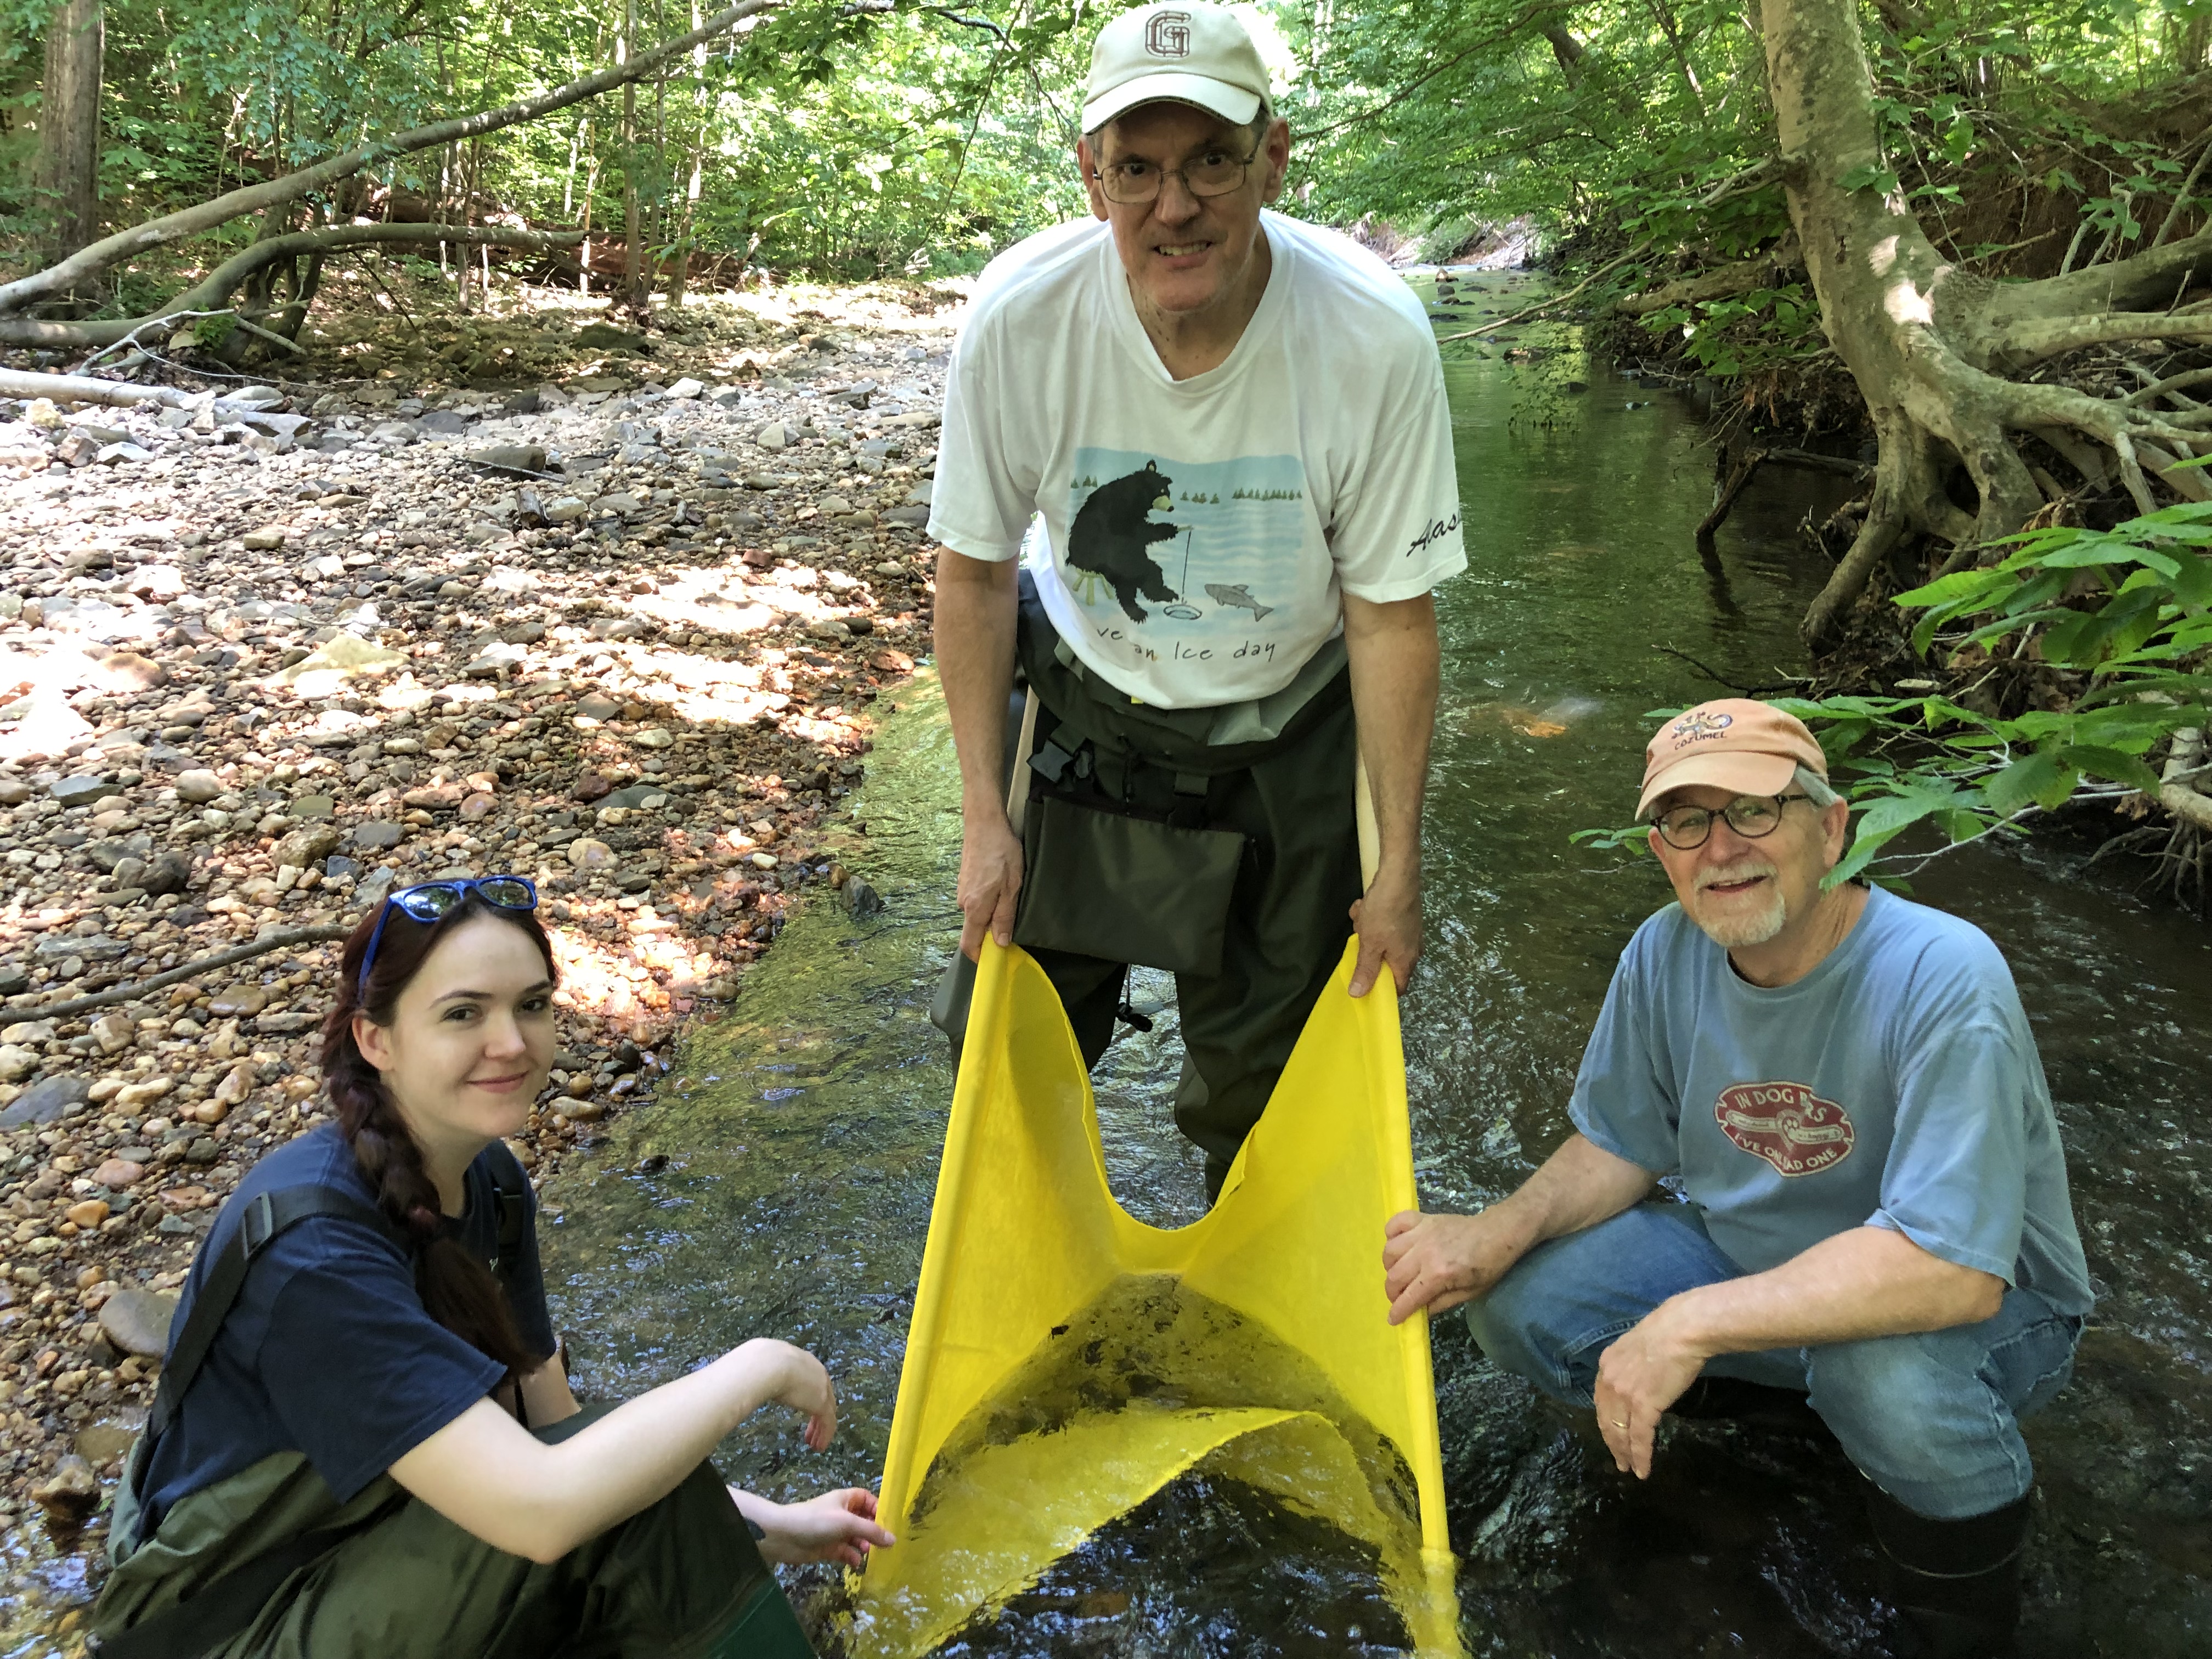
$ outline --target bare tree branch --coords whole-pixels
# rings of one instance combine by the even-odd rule
[[[39,1006],[27,997],[9,1004],[9,1013],[27,1013],[46,1018],[66,1018],[100,1006],[132,1001],[152,991],[216,968],[228,966],[275,951],[300,945],[328,943],[348,936],[350,927],[325,924],[267,933],[247,943],[206,955],[135,982],[118,985],[104,991],[51,1005]]]

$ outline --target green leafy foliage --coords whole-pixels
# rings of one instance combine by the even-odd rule
[[[1987,678],[2027,665],[2057,672],[2069,690],[2059,705],[2002,717],[1962,692],[1908,697],[1850,696],[1774,701],[1814,729],[1828,759],[1832,780],[1857,808],[1852,840],[1830,884],[1864,872],[1885,879],[1875,861],[1905,831],[1929,826],[1954,845],[2009,829],[2025,817],[2087,796],[2109,799],[2160,787],[2149,759],[2173,732],[2212,720],[2212,503],[2182,503],[2103,531],[2057,526],[2011,538],[2012,551],[1991,567],[1955,573],[1898,597],[1899,605],[1921,613],[1913,640],[1923,653],[1941,648],[1954,668]],[[1640,828],[1579,832],[1575,840],[1599,848],[1638,847]]]
[[[962,8],[913,0],[791,0],[752,27],[696,51],[661,85],[639,87],[637,133],[625,144],[616,98],[386,168],[366,191],[313,204],[315,213],[517,214],[532,224],[620,229],[629,185],[658,263],[679,248],[795,272],[847,276],[968,270],[1025,234],[1085,210],[1070,159],[1091,34],[1127,0],[989,0]],[[1287,211],[1339,224],[1372,216],[1413,232],[1529,216],[1556,240],[1582,237],[1597,262],[1630,252],[1608,282],[1626,292],[1771,247],[1788,228],[1780,183],[1753,173],[1774,143],[1756,11],[1733,0],[1595,0],[1566,8],[1520,1],[1257,0],[1247,10],[1280,38],[1279,106],[1295,131]],[[103,203],[118,225],[305,163],[368,137],[542,90],[611,61],[629,19],[639,45],[681,33],[702,12],[649,0],[532,9],[448,0],[109,0]],[[2084,259],[2138,247],[2169,209],[2178,163],[2154,142],[2098,126],[2095,103],[2178,68],[2184,38],[2208,0],[1993,0],[1968,8],[1917,8],[1915,33],[1897,38],[1866,8],[1867,51],[1876,76],[1882,151],[1843,182],[1904,196],[1940,234],[1983,181],[2027,177],[2084,204]],[[1805,358],[1821,349],[1802,293],[1785,288],[1663,314],[1650,325],[1710,374],[1741,374]],[[0,129],[35,118],[40,46],[53,0],[0,0]],[[33,228],[20,141],[1,146],[0,234]],[[2006,244],[1980,235],[1948,245],[1966,259],[1996,255]],[[242,225],[211,240],[214,252],[255,232]]]
[[[1008,242],[1083,210],[1069,153],[1090,34],[1103,14],[1067,0],[955,8],[896,0],[889,8],[794,0],[744,30],[692,52],[665,81],[636,88],[635,136],[624,143],[619,94],[481,142],[404,157],[348,191],[307,204],[312,215],[485,219],[503,216],[621,234],[626,185],[639,204],[648,270],[665,265],[679,249],[799,273],[854,276],[972,269]],[[101,193],[110,222],[125,223],[302,166],[368,138],[538,93],[615,61],[627,27],[637,48],[684,33],[707,11],[646,0],[533,9],[459,0],[109,0]],[[0,0],[0,110],[35,107],[39,46],[52,0]],[[26,178],[0,178],[0,236],[36,229]],[[216,257],[259,230],[246,221],[205,240],[199,254]],[[23,165],[30,150],[16,145],[4,160]]]

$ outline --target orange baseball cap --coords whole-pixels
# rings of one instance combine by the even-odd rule
[[[1825,755],[1807,726],[1795,717],[1771,706],[1748,699],[1729,698],[1702,703],[1669,720],[1646,745],[1646,767],[1636,815],[1641,820],[1656,799],[1672,788],[1705,784],[1742,794],[1778,795],[1784,792],[1801,763],[1825,780],[1827,775]]]

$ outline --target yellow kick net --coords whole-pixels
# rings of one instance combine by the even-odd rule
[[[984,940],[881,1488],[880,1516],[901,1542],[872,1556],[857,1597],[849,1648],[858,1659],[919,1659],[973,1618],[1027,1588],[1056,1559],[1187,1472],[1201,1468],[1251,1483],[1296,1510],[1323,1518],[1375,1551],[1389,1595],[1421,1654],[1460,1655],[1425,1317],[1388,1326],[1380,1257],[1384,1219],[1416,1204],[1395,988],[1389,974],[1362,1000],[1346,994],[1358,944],[1351,942],[1213,1209],[1194,1225],[1166,1231],[1133,1221],[1110,1195],[1088,1077],[1054,989],[1028,954]]]

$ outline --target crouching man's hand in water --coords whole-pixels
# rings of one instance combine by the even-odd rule
[[[854,1568],[865,1567],[869,1550],[893,1546],[896,1538],[876,1522],[876,1495],[863,1488],[842,1489],[792,1504],[779,1504],[733,1486],[730,1492],[743,1514],[766,1533],[758,1547],[764,1559],[779,1565],[834,1560]]]
[[[1433,1316],[1486,1294],[1532,1245],[1528,1232],[1501,1206],[1470,1216],[1407,1211],[1392,1217],[1386,1224],[1386,1294],[1391,1298],[1389,1322],[1395,1326],[1424,1308]]]

